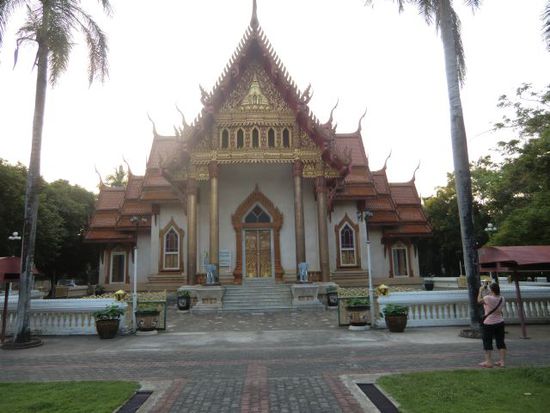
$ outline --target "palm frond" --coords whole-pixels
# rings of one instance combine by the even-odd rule
[[[543,22],[543,35],[545,39],[548,50],[550,51],[550,0],[549,0],[546,5],[545,9],[542,16]]]
[[[88,71],[90,85],[96,79],[103,81],[108,74],[108,61],[107,57],[108,49],[107,39],[105,34],[91,16],[78,6],[75,6],[65,11],[68,20],[83,33],[87,43],[89,58],[89,66]]]
[[[455,44],[455,48],[457,63],[457,68],[459,81],[462,86],[465,80],[466,72],[465,55],[462,41],[461,30],[461,23],[459,18],[457,14],[453,8],[451,8],[452,27]]]
[[[3,35],[5,31],[8,20],[11,14],[16,8],[25,3],[25,0],[0,0],[0,46],[2,45],[3,39]]]

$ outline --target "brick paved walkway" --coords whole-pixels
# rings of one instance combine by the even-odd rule
[[[194,316],[170,311],[168,331],[156,336],[134,336],[118,337],[112,340],[101,340],[96,337],[46,337],[44,346],[23,351],[0,352],[0,381],[100,380],[115,379],[140,381],[144,387],[155,390],[154,395],[140,411],[171,412],[364,412],[364,403],[343,383],[342,376],[441,369],[474,368],[482,358],[481,341],[457,337],[459,328],[410,328],[401,334],[391,334],[384,330],[365,332],[352,332],[336,326],[335,312],[256,315],[212,315]],[[530,341],[520,339],[518,326],[509,326],[507,337],[510,366],[531,365],[550,365],[550,326],[529,326]]]

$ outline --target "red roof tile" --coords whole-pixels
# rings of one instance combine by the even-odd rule
[[[155,136],[152,144],[149,158],[147,168],[159,168],[161,165],[161,163],[165,163],[172,159],[177,153],[182,150],[180,143],[176,137],[167,137]]]
[[[96,205],[96,210],[100,210],[117,209],[121,206],[124,199],[125,191],[125,187],[118,187],[112,188],[106,187],[102,187],[100,191]]]
[[[335,134],[336,139],[335,140],[337,149],[343,152],[347,148],[351,149],[351,158],[352,166],[359,166],[368,167],[368,160],[364,148],[361,135],[360,133],[353,133],[349,134]]]
[[[408,183],[390,183],[390,189],[392,198],[396,204],[420,204],[420,200],[417,193],[414,183],[412,181]]]

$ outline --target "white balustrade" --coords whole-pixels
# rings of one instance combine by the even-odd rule
[[[105,309],[106,306],[114,304],[121,308],[126,309],[128,305],[124,302],[120,302],[113,299],[63,299],[47,300],[39,299],[37,300],[31,300],[30,323],[31,333],[37,335],[85,335],[96,334],[95,321],[93,314],[96,311]],[[7,328],[6,329],[8,333],[13,333],[15,328],[18,296],[11,296],[8,300]],[[128,330],[127,322],[125,317],[121,317],[121,321],[119,331],[123,332]],[[3,296],[0,300],[0,314],[2,314],[4,302]]]
[[[451,290],[449,291],[417,291],[392,293],[378,298],[378,302],[381,310],[388,304],[397,304],[409,307],[409,313],[407,326],[413,327],[426,326],[437,326],[470,325],[468,290]],[[528,323],[550,323],[550,287],[541,287],[523,286],[521,290],[525,318]],[[501,294],[505,299],[504,318],[506,323],[519,323],[519,315],[515,289],[513,285],[501,286]],[[383,328],[385,324],[383,319],[379,319],[377,325]]]

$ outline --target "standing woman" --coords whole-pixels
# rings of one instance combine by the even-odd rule
[[[478,364],[482,367],[487,368],[493,367],[491,355],[493,348],[493,337],[496,342],[496,346],[499,351],[500,359],[494,363],[496,366],[505,367],[505,362],[506,348],[504,340],[505,331],[504,330],[504,321],[502,311],[504,307],[504,299],[500,294],[500,288],[498,284],[492,283],[489,287],[491,292],[487,295],[483,296],[483,291],[487,288],[487,284],[480,287],[478,295],[478,303],[483,304],[485,316],[483,318],[482,334],[483,346],[485,353],[485,361]]]

